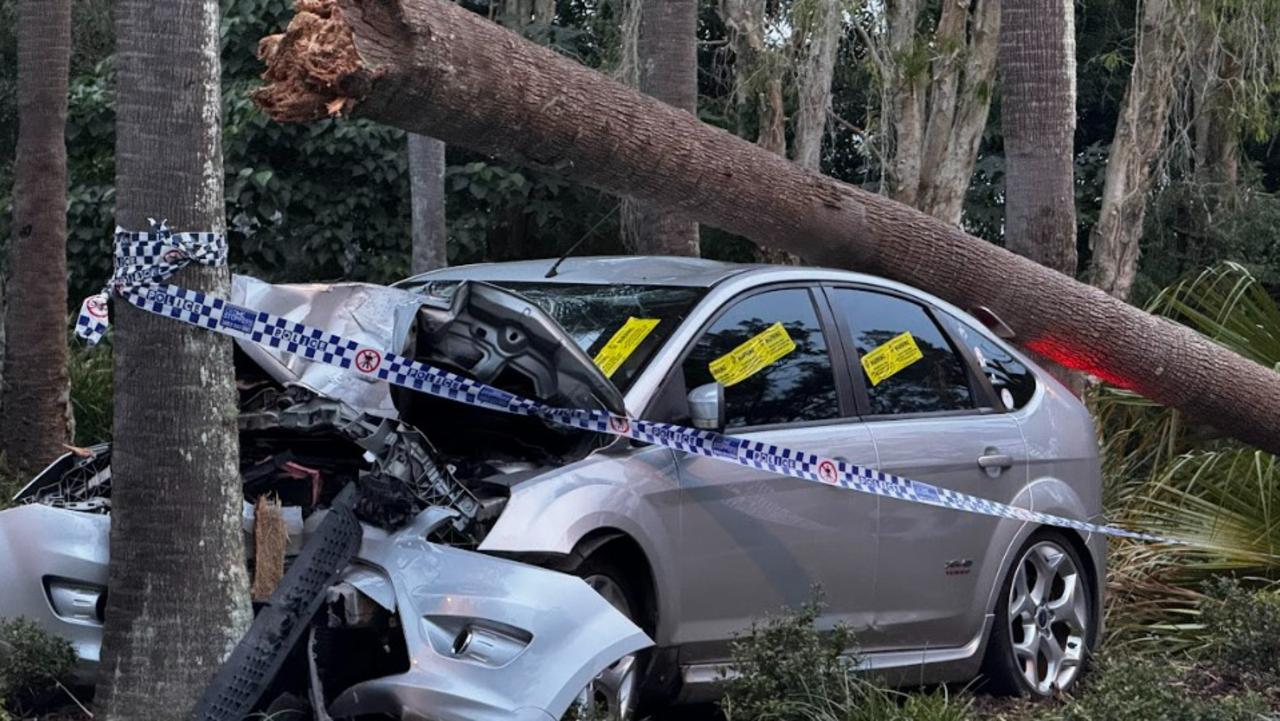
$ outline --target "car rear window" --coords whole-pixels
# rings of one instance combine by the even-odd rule
[[[892,295],[850,288],[835,288],[829,293],[836,312],[843,316],[852,333],[852,343],[860,363],[851,371],[862,376],[868,395],[870,415],[896,415],[954,411],[974,408],[975,404],[963,359],[922,305]],[[873,381],[861,360],[904,334],[910,334],[910,339],[919,350],[918,358],[897,366],[891,363],[892,372]]]

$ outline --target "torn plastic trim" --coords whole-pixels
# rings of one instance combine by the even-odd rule
[[[409,525],[393,535],[367,526],[358,559],[364,565],[379,568],[394,588],[397,609],[411,661],[407,672],[361,682],[339,693],[327,711],[334,718],[384,713],[397,717],[442,721],[559,720],[590,681],[619,659],[653,645],[646,634],[578,578],[545,569],[433,543],[425,540],[452,516],[446,509],[433,508],[423,512]],[[482,653],[463,644],[462,634],[469,632],[486,646]],[[368,570],[355,568],[344,580],[350,583]]]

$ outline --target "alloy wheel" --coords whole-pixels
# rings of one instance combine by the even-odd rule
[[[576,718],[582,721],[631,721],[634,709],[637,681],[637,658],[635,654],[629,654],[603,670],[579,695],[574,706]],[[619,611],[629,618],[634,618],[626,594],[618,583],[607,575],[595,574],[584,578],[586,583]]]
[[[1028,548],[1017,564],[1009,595],[1009,633],[1015,665],[1026,683],[1036,694],[1047,696],[1069,687],[1079,674],[1084,663],[1091,618],[1091,609],[1085,579],[1070,554],[1055,541],[1042,541]]]

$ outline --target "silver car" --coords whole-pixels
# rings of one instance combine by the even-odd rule
[[[862,494],[617,438],[559,429],[361,380],[271,348],[244,345],[240,351],[258,375],[240,383],[261,392],[241,403],[247,516],[253,488],[279,490],[278,478],[364,479],[374,471],[393,478],[392,444],[371,448],[375,425],[392,423],[400,443],[433,469],[433,487],[400,475],[414,490],[407,508],[368,515],[357,573],[329,592],[335,604],[370,598],[389,615],[431,618],[424,630],[404,622],[408,673],[340,681],[343,688],[322,694],[334,716],[377,713],[418,718],[557,718],[572,702],[603,703],[616,718],[661,705],[713,700],[729,667],[729,643],[760,618],[808,600],[819,586],[826,601],[820,623],[855,628],[862,665],[906,684],[965,681],[981,676],[997,692],[1049,695],[1074,684],[1100,634],[1105,538]],[[387,289],[364,285],[272,286],[237,278],[234,301],[327,328],[555,405],[588,407],[710,429],[875,468],[1030,510],[1095,522],[1102,512],[1098,449],[1089,413],[1071,393],[1003,339],[1003,323],[983,309],[975,316],[906,285],[850,272],[659,257],[618,257],[472,265],[426,273]],[[103,460],[63,459],[19,495],[28,504],[0,515],[0,561],[10,581],[0,586],[0,615],[27,615],[73,640],[86,663],[96,660],[105,580],[109,469]],[[450,572],[403,579],[409,561],[387,562],[388,542],[412,515],[442,511],[395,555],[430,554]],[[621,625],[571,592],[560,574],[577,576],[635,624]],[[299,540],[323,513],[324,493],[291,494]],[[408,604],[447,596],[452,587],[472,594],[470,611]],[[305,443],[339,428],[360,451],[339,459],[335,443]],[[578,614],[604,628],[595,647],[568,630]],[[488,662],[456,652],[477,633],[496,656]],[[287,452],[296,469],[265,468]],[[318,407],[331,414],[327,426],[314,425]]]

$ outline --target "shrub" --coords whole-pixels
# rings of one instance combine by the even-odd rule
[[[722,705],[727,721],[969,721],[976,718],[969,700],[950,697],[943,690],[931,693],[904,693],[891,690],[854,671],[854,635],[846,625],[823,633],[814,626],[823,604],[817,598],[794,611],[766,619],[732,645],[732,665],[736,675],[728,680]]]
[[[26,711],[47,702],[63,679],[69,675],[76,660],[74,650],[66,640],[48,633],[26,618],[0,620],[0,696],[9,708],[21,716]]]
[[[846,685],[852,660],[846,655],[853,647],[853,633],[845,626],[839,626],[825,634],[818,631],[815,624],[822,607],[821,598],[816,598],[794,611],[767,618],[763,623],[753,623],[749,634],[736,640],[731,647],[734,676],[728,679],[722,704],[729,719],[747,721],[759,719],[804,719],[793,707],[796,703],[833,694]]]
[[[1133,721],[1149,719],[1167,721],[1252,721],[1260,717],[1266,710],[1262,700],[1252,695],[1220,697],[1199,696],[1182,680],[1180,667],[1169,659],[1156,656],[1101,657],[1094,672],[1085,678],[1077,695],[1061,706],[1046,706],[1041,718],[1048,721]]]
[[[1204,627],[1205,645],[1201,653],[1201,660],[1211,665],[1214,672],[1233,676],[1247,683],[1260,682],[1262,687],[1280,685],[1280,594],[1270,590],[1247,591],[1236,580],[1218,579],[1210,584],[1207,597],[1201,604],[1201,616]]]

